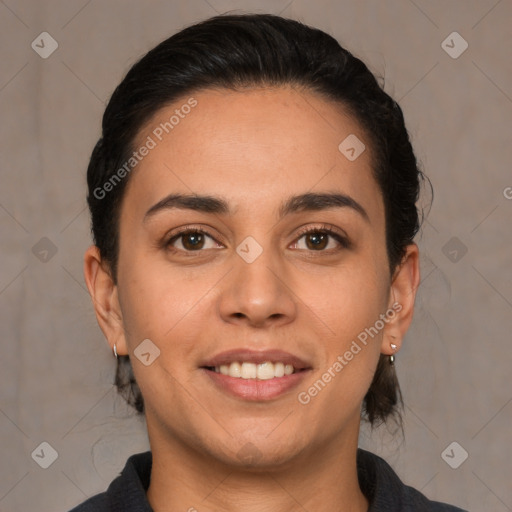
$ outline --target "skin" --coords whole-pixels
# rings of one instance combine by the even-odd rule
[[[369,504],[358,486],[356,460],[361,404],[372,380],[380,354],[392,354],[391,342],[400,347],[411,321],[419,275],[418,247],[412,243],[393,277],[388,274],[383,197],[371,173],[371,146],[359,124],[338,106],[313,93],[280,86],[274,89],[202,90],[192,95],[199,103],[132,171],[121,209],[118,281],[116,286],[95,245],[85,253],[84,272],[100,326],[111,346],[116,342],[118,354],[130,354],[147,337],[160,349],[160,355],[149,367],[130,357],[144,399],[153,466],[148,498],[154,510],[241,511],[366,511]],[[219,391],[198,367],[208,357],[239,346],[256,350],[279,347],[308,361],[312,368],[301,386],[273,400],[252,402]],[[306,406],[297,401],[298,392],[307,390],[350,346],[354,339],[397,301],[403,308]],[[296,212],[278,220],[278,207],[289,196],[308,192],[340,192],[351,196],[367,211],[368,221],[350,207]],[[232,210],[231,214],[214,214],[182,209],[163,210],[144,220],[146,211],[170,193],[222,195]],[[349,238],[351,245],[345,249],[332,237],[319,249],[310,242],[313,235],[297,235],[303,226],[321,228],[327,223]],[[163,243],[179,228],[190,224],[209,230],[201,249],[192,250],[189,236],[174,240],[174,252]],[[350,134],[355,134],[367,147],[355,161],[349,161],[337,147]],[[167,120],[189,97],[159,111],[138,136],[141,144],[159,123]],[[248,264],[235,250],[250,235],[264,250],[256,260]],[[248,442],[256,447],[259,459],[251,465],[236,456]]]

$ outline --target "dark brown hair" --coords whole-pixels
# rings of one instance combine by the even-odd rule
[[[133,153],[136,138],[141,129],[159,109],[194,91],[216,87],[239,90],[245,87],[294,85],[316,93],[341,106],[358,121],[370,141],[374,177],[379,186],[384,200],[386,221],[386,241],[390,275],[393,276],[405,253],[406,246],[412,242],[420,226],[419,214],[416,204],[424,175],[418,166],[405,125],[401,108],[383,89],[367,66],[326,33],[293,20],[267,14],[217,16],[187,27],[159,44],[133,65],[112,95],[103,116],[102,134],[93,151],[87,171],[88,201],[92,219],[92,235],[103,260],[108,263],[115,283],[119,244],[119,212],[128,177],[112,182],[115,175]],[[400,421],[401,394],[394,369],[387,356],[381,355],[373,381],[364,399],[363,413],[372,425],[393,415]],[[115,383],[118,390],[140,413],[144,410],[143,398],[134,377],[129,356],[119,356]],[[103,185],[109,181],[115,185],[106,190]]]

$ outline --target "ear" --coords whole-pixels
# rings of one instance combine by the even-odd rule
[[[404,256],[392,279],[388,307],[388,311],[394,311],[394,316],[390,313],[386,324],[383,333],[381,349],[381,353],[388,355],[392,355],[398,351],[402,345],[403,339],[411,323],[413,316],[415,299],[420,280],[419,257],[419,250],[417,244],[413,243],[408,245]],[[391,349],[391,343],[397,346],[396,350]]]
[[[92,300],[97,320],[100,327],[108,342],[112,349],[115,342],[118,355],[127,355],[127,351],[122,319],[122,315],[118,297],[118,289],[112,278],[109,265],[101,259],[100,251],[97,246],[93,245],[86,250],[84,257],[84,275],[86,284]]]

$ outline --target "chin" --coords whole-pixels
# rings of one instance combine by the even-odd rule
[[[266,434],[258,438],[245,436],[235,441],[233,439],[225,449],[226,450],[211,454],[220,460],[224,463],[230,466],[253,471],[266,471],[279,469],[283,469],[293,464],[294,460],[303,450],[303,446],[292,446],[289,438],[283,440],[277,436],[272,440]]]

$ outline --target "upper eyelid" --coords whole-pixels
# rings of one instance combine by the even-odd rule
[[[303,236],[304,234],[308,234],[308,232],[322,231],[333,232],[328,234],[335,234],[341,237],[348,239],[348,234],[342,229],[337,227],[332,224],[328,223],[324,223],[318,226],[310,226],[306,225],[299,228],[296,236]]]

